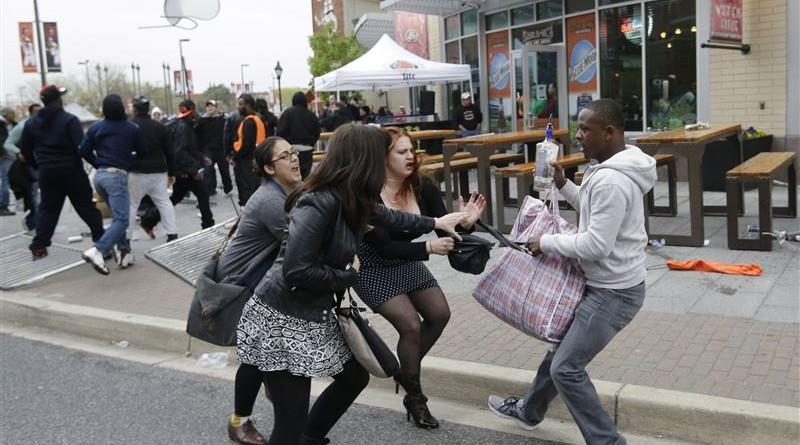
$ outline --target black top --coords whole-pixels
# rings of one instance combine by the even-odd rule
[[[131,170],[132,172],[149,174],[167,172],[169,176],[175,176],[175,164],[171,138],[165,126],[159,122],[152,119],[145,114],[131,119],[132,122],[139,126],[144,141],[145,149],[145,155],[140,158],[135,158]]]
[[[26,160],[35,168],[39,167],[52,168],[82,168],[82,162],[79,153],[78,148],[83,138],[83,133],[80,121],[77,117],[65,111],[59,106],[49,106],[43,108],[35,115],[26,121],[18,146]]]
[[[411,242],[419,237],[419,233],[404,231],[405,232],[392,231],[382,226],[378,226],[364,235],[364,240],[384,258],[404,259],[414,261],[428,260],[429,256],[426,250],[426,242]],[[417,201],[421,215],[436,218],[444,216],[447,212],[438,187],[430,181],[425,180],[422,183]],[[436,231],[439,236],[447,236],[446,232]]]
[[[320,132],[320,123],[316,115],[304,106],[293,106],[285,111],[281,116],[277,126],[277,135],[285,139],[288,143],[293,145],[297,144],[301,145],[314,146],[319,138]]]
[[[198,143],[192,122],[187,117],[179,120],[175,123],[174,143],[175,165],[176,175],[187,175],[193,178],[203,166],[204,155]]]
[[[212,155],[224,152],[223,144],[224,136],[225,117],[221,115],[216,116],[204,116],[199,119],[195,129],[199,143],[205,154]]]
[[[474,130],[478,128],[482,121],[482,114],[479,108],[473,104],[468,105],[470,106],[456,108],[454,121],[456,126],[461,125],[467,130]]]

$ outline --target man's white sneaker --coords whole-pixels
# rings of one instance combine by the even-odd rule
[[[110,271],[104,259],[102,253],[95,247],[93,247],[82,253],[82,257],[87,263],[91,264],[94,269],[99,273],[105,275],[109,275]]]
[[[118,263],[119,269],[124,269],[134,264],[134,255],[129,251],[120,251],[120,260]]]

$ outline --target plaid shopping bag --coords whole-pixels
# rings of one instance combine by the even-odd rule
[[[493,268],[483,276],[473,293],[474,298],[489,311],[510,325],[535,338],[552,343],[559,343],[568,330],[584,291],[585,279],[577,261],[557,254],[533,257],[515,250],[509,250],[503,254]],[[526,195],[509,237],[515,241],[525,241],[531,237],[557,233],[577,233],[577,228],[559,216],[556,197],[552,213],[545,203]]]

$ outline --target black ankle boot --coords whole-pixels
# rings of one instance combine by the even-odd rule
[[[427,406],[427,397],[422,393],[419,374],[410,376],[399,375],[395,378],[396,382],[406,390],[406,395],[403,400],[403,404],[407,412],[407,421],[410,421],[412,417],[416,426],[420,428],[429,429],[435,429],[439,427],[439,423],[437,419],[432,416]]]

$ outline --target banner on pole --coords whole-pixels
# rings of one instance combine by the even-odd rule
[[[394,29],[394,40],[405,49],[425,59],[429,59],[427,25],[427,15],[396,11],[395,10],[393,19]]]
[[[715,41],[720,41],[726,43],[742,43],[742,0],[712,0],[710,17],[711,21],[710,34],[710,40]]]
[[[33,41],[33,26],[32,22],[19,22],[18,25],[22,67],[24,73],[34,73],[38,72],[37,65],[35,47]]]
[[[60,53],[60,47],[57,26],[57,22],[43,22],[45,45],[46,60],[48,72],[62,72],[62,65]]]

